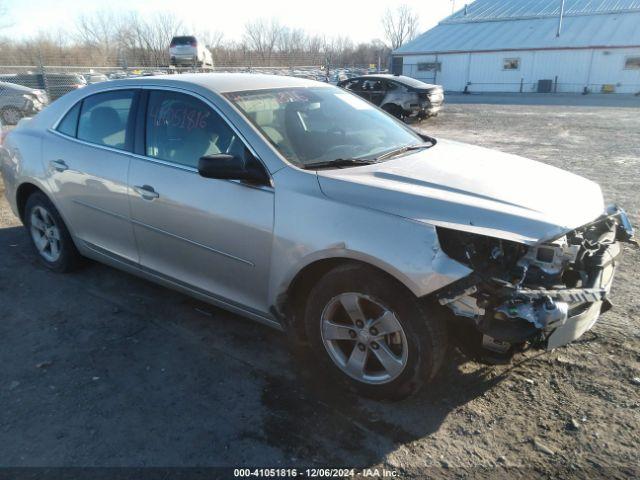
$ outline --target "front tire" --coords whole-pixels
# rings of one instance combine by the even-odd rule
[[[447,348],[446,330],[436,310],[427,312],[423,303],[397,281],[370,267],[357,264],[348,264],[331,270],[321,278],[311,291],[304,318],[306,333],[314,353],[325,370],[329,371],[336,380],[365,396],[380,399],[400,399],[415,393],[423,384],[433,379],[439,368]]]
[[[74,270],[80,263],[81,257],[76,248],[65,224],[56,208],[42,192],[37,192],[28,197],[24,211],[24,224],[38,258],[43,265],[49,269],[57,272],[64,273]]]
[[[1,113],[2,122],[7,125],[17,125],[17,124],[23,116],[22,112],[18,109],[14,107],[9,106],[4,108]]]

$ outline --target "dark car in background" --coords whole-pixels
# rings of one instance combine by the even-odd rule
[[[415,118],[422,119],[437,115],[442,108],[444,101],[444,95],[443,88],[439,85],[428,84],[410,77],[387,74],[377,74],[351,78],[339,82],[338,86],[354,93],[380,107],[400,119]]]
[[[0,75],[0,82],[7,82],[24,86],[33,89],[46,91],[50,101],[54,101],[69,92],[88,85],[86,81],[82,75],[75,73],[47,73],[46,76],[41,73],[18,73],[16,74],[6,74]]]
[[[16,125],[21,118],[32,116],[41,111],[49,102],[47,95],[45,91],[5,82],[0,82],[0,118],[3,125]]]

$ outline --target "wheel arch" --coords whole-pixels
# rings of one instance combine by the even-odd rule
[[[399,104],[391,101],[392,102],[387,102],[383,104],[380,108],[390,113],[394,114],[394,112],[402,112],[404,111],[403,106]]]
[[[276,297],[275,308],[286,330],[299,341],[304,341],[305,336],[302,318],[305,301],[314,285],[329,271],[342,266],[353,265],[359,265],[369,268],[390,279],[418,299],[417,287],[390,266],[377,265],[368,259],[356,258],[352,256],[331,256],[310,261],[300,268]]]
[[[18,212],[19,219],[24,222],[24,211],[28,198],[34,193],[39,192],[41,193],[51,200],[45,192],[43,188],[34,183],[30,182],[25,182],[20,184],[16,190],[16,205]]]

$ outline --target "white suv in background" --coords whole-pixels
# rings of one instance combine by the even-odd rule
[[[213,61],[211,53],[205,46],[199,43],[195,36],[176,36],[172,38],[169,49],[170,57],[170,65],[175,66],[186,66],[209,67],[213,67]]]

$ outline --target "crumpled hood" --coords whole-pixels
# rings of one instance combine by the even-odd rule
[[[318,171],[318,178],[323,193],[332,199],[439,226],[530,244],[554,238],[594,220],[605,211],[600,186],[584,178],[554,167],[518,156],[447,140],[441,140],[433,147],[377,164],[350,168]]]

